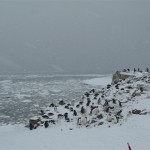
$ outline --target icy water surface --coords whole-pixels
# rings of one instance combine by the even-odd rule
[[[76,101],[80,100],[84,92],[85,92],[93,88],[95,88],[95,86],[87,85],[83,83],[83,80],[89,79],[97,77],[101,77],[102,76],[91,75],[93,76],[87,75],[54,75],[56,76],[50,75],[20,75],[6,76],[2,75],[4,76],[0,76],[0,125],[5,124],[9,124],[24,123],[31,117],[37,115],[37,114],[41,109],[46,107],[47,106],[52,102],[58,101],[61,100],[67,101],[76,100]],[[96,88],[100,88],[100,85],[99,87]]]

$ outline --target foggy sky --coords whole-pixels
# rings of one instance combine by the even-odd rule
[[[30,73],[56,72],[65,73],[108,73],[125,68],[130,68],[139,67],[143,69],[149,67],[150,61],[150,0],[140,0],[0,0],[0,73],[10,72],[15,73],[21,73],[25,72]]]

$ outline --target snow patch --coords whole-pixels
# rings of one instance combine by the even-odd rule
[[[96,86],[101,86],[105,87],[106,85],[111,84],[112,80],[112,77],[103,77],[99,78],[95,78],[88,80],[84,80],[83,83]]]

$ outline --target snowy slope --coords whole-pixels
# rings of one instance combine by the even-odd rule
[[[84,117],[81,113],[80,115],[80,110],[75,107],[77,103],[76,102],[73,108],[77,110],[78,116],[73,116],[71,111],[67,110],[70,118],[74,118],[72,122],[67,122],[63,119],[57,120],[57,112],[56,113],[52,107],[48,107],[46,113],[50,112],[54,113],[53,119],[56,119],[57,121],[55,125],[51,123],[48,128],[44,128],[44,126],[41,126],[31,131],[23,125],[18,125],[10,126],[12,125],[4,126],[0,126],[0,148],[3,150],[50,150],[48,149],[59,150],[97,150],[101,149],[104,150],[128,150],[127,142],[129,142],[133,150],[150,150],[150,113],[150,101],[149,94],[150,96],[149,83],[150,75],[143,73],[142,76],[138,76],[133,79],[127,79],[119,83],[119,89],[116,89],[116,85],[111,85],[110,88],[99,89],[95,90],[100,93],[97,98],[93,100],[94,96],[94,92],[90,94],[90,98],[95,105],[97,105],[97,99],[101,98],[101,104],[97,106],[103,115],[103,120],[96,120],[97,122],[87,127],[84,125],[77,125],[76,121],[79,116]],[[118,123],[109,122],[106,120],[108,113],[103,111],[103,104],[106,100],[110,100],[113,98],[119,100],[122,104],[122,114],[123,118],[119,119]],[[146,111],[146,115],[142,115],[130,113],[128,113],[135,109]],[[59,113],[65,113],[66,111],[63,106],[58,106]],[[89,115],[89,110],[87,107],[87,112],[86,116],[90,121],[95,114]],[[86,107],[87,99],[88,98],[84,97],[83,102],[84,109]],[[100,122],[103,121],[105,124],[98,126],[98,122]],[[142,86],[144,90],[142,93],[139,88]],[[100,96],[104,93],[104,99]],[[111,111],[113,114],[115,110],[112,109]],[[109,105],[114,105],[111,101]]]
[[[133,150],[149,150],[150,146],[150,126],[149,128],[150,121],[149,116],[132,116],[127,122],[127,123],[121,126],[117,125],[110,128],[106,126],[98,127],[89,129],[85,128],[79,128],[81,129],[76,128],[75,130],[69,130],[65,126],[61,126],[53,127],[47,129],[43,128],[36,130],[31,131],[23,127],[22,125],[18,126],[5,126],[0,128],[0,146],[2,150],[43,150],[47,150],[51,149],[56,150],[77,150],[75,149],[84,150],[100,150],[98,149],[107,150],[127,150],[127,146],[126,143],[129,142]]]
[[[110,77],[105,77],[101,78],[103,77],[99,78],[95,78],[90,80],[84,80],[85,85],[86,84],[95,85],[101,85],[103,87],[107,86],[106,85],[111,83],[112,79],[111,75]]]

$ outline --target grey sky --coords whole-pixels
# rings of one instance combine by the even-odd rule
[[[67,73],[111,73],[113,71],[125,68],[130,68],[137,67],[144,68],[149,67],[150,61],[150,0],[140,0],[17,0],[0,0],[0,67],[1,73],[6,72],[51,72],[55,71]]]

